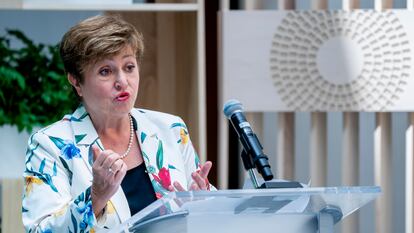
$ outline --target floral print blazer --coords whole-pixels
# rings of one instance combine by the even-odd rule
[[[95,232],[115,226],[131,217],[127,200],[121,186],[107,204],[102,215],[98,218],[93,214],[91,199],[92,169],[93,158],[92,145],[96,144],[103,150],[103,146],[84,107],[80,106],[72,115],[67,115],[61,120],[33,134],[29,139],[26,157],[26,168],[24,173],[25,185],[22,204],[23,223],[27,232]],[[168,193],[167,188],[172,182],[177,181],[188,188],[192,182],[191,173],[197,170],[200,165],[197,155],[191,143],[186,125],[179,117],[163,113],[148,110],[132,109],[131,114],[137,123],[136,133],[148,173],[158,199]]]

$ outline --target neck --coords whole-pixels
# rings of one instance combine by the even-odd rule
[[[93,112],[88,112],[89,114],[95,129],[104,147],[112,150],[120,155],[122,159],[126,157],[129,153],[133,146],[134,136],[134,130],[132,124],[132,116],[128,113],[121,115],[112,116],[108,117],[107,115],[101,113],[97,114]],[[122,141],[126,141],[127,145],[123,145]]]
[[[118,115],[112,116],[107,116],[107,115],[90,112],[89,113],[90,117],[94,127],[97,132],[100,136],[114,133],[119,134],[121,133],[130,135],[129,134],[129,130],[125,130],[130,128],[130,121],[129,114]]]

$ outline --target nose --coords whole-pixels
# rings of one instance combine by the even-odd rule
[[[126,88],[128,84],[127,79],[127,75],[122,72],[118,72],[120,73],[118,74],[114,84],[115,89],[118,91],[126,89]]]

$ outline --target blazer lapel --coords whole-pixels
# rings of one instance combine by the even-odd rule
[[[140,147],[145,164],[152,184],[155,192],[158,198],[160,198],[168,193],[166,188],[166,184],[171,181],[169,176],[169,181],[165,179],[168,176],[162,175],[160,177],[160,172],[165,174],[168,170],[168,163],[167,158],[164,154],[162,138],[158,137],[161,135],[159,131],[157,126],[152,122],[149,119],[146,115],[145,111],[134,109],[130,112],[136,121],[137,125],[136,135],[137,135]],[[159,170],[164,167],[163,171]]]
[[[80,106],[72,115],[70,119],[72,126],[77,147],[81,150],[81,155],[84,162],[92,177],[92,170],[93,158],[92,145],[96,144],[101,150],[105,150],[104,149],[103,145],[92,123],[89,115],[83,106]],[[131,217],[130,212],[129,206],[125,195],[121,186],[111,199],[111,200],[121,222],[123,222]]]
[[[92,166],[93,162],[92,145],[97,144],[102,150],[103,147],[101,142],[94,127],[88,114],[83,106],[80,106],[72,115],[70,119],[75,139],[76,146],[81,150],[81,155],[84,162],[91,174],[92,174]]]
[[[111,201],[113,204],[114,208],[116,211],[121,222],[125,222],[127,220],[131,217],[131,215],[127,199],[126,198],[125,194],[120,186],[116,193],[112,196]]]

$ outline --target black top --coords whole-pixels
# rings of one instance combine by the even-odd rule
[[[130,209],[132,215],[133,215],[141,210],[156,200],[156,195],[148,175],[146,172],[145,164],[143,161],[140,165],[127,171],[127,172],[121,184],[121,186],[126,196]]]

